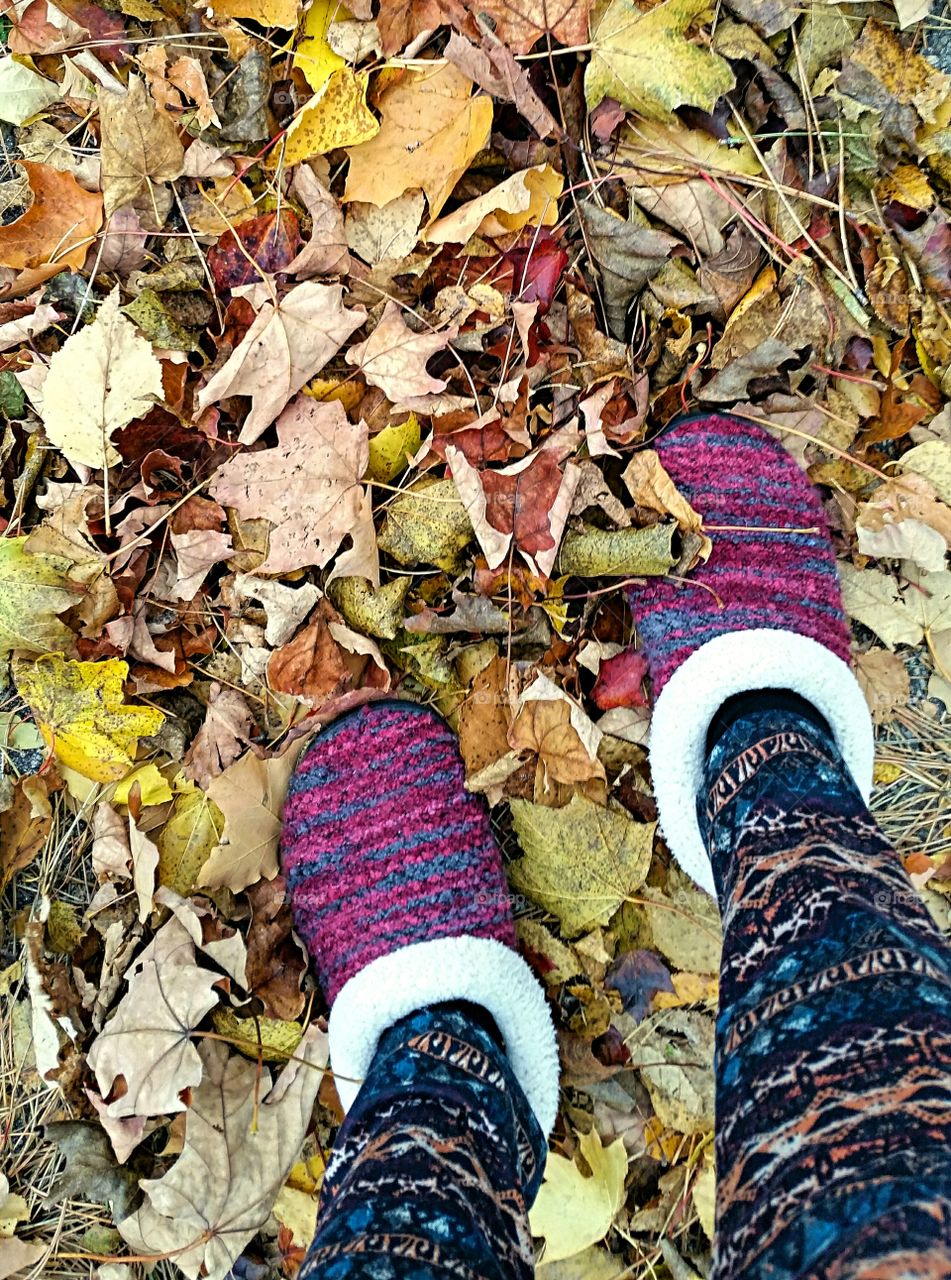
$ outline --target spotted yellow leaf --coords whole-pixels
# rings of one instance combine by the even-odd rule
[[[347,67],[342,67],[334,72],[289,128],[282,161],[288,168],[314,156],[322,155],[336,148],[352,146],[369,141],[379,132],[379,123],[366,104],[368,75],[356,72]]]
[[[46,655],[33,662],[20,661],[14,664],[14,678],[18,690],[33,712],[38,727],[57,760],[84,777],[100,782],[119,781],[133,766],[138,739],[157,733],[164,721],[164,714],[156,709],[125,704],[122,685],[128,673],[128,663],[118,659],[90,662],[67,660],[58,655]]]

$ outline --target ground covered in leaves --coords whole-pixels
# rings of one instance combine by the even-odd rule
[[[771,426],[822,489],[835,533],[860,674],[881,731],[876,807],[936,917],[947,928],[951,835],[944,819],[951,675],[951,20],[943,5],[674,0],[311,0],[2,0],[0,220],[0,1037],[0,1273],[119,1279],[148,1264],[160,1276],[294,1277],[313,1229],[322,1169],[341,1116],[326,1058],[324,1006],[293,933],[277,856],[280,806],[290,770],[310,735],[338,712],[389,689],[433,704],[457,727],[470,785],[492,803],[518,909],[520,945],[550,994],[563,1054],[563,1104],[533,1225],[545,1277],[568,1280],[705,1275],[712,1227],[712,1050],[719,942],[716,908],[675,869],[658,833],[645,754],[649,690],[620,587],[644,574],[688,574],[721,535],[678,495],[650,446],[677,413],[722,408]]]

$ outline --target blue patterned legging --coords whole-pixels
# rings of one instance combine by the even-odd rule
[[[712,749],[699,807],[718,886],[725,934],[716,1056],[718,1189],[714,1273],[718,1280],[930,1280],[951,1275],[951,954],[869,814],[827,733],[794,711],[765,708],[741,715]],[[545,1152],[541,1133],[487,1021],[463,1005],[421,1011],[389,1029],[342,1131],[327,1172],[317,1233],[301,1275],[323,1280],[458,1277],[462,1280],[519,1280],[534,1273],[526,1213],[540,1185]]]

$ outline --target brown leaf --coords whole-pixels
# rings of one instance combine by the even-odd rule
[[[897,713],[907,707],[910,693],[910,678],[904,662],[896,653],[883,649],[874,649],[856,657],[854,661],[856,676],[867,701],[873,719],[876,724],[884,724],[893,719]]]
[[[588,0],[477,0],[467,0],[467,5],[472,15],[472,24],[479,33],[489,27],[501,41],[517,55],[527,54],[544,35],[551,34],[561,45],[570,46],[584,43],[588,38]]]
[[[183,762],[185,776],[207,789],[209,783],[235,760],[248,743],[248,736],[253,728],[254,722],[246,700],[238,690],[212,682],[209,693],[205,720],[184,756]]]
[[[304,205],[311,219],[310,239],[286,268],[287,272],[303,279],[326,274],[345,274],[350,266],[350,262],[342,212],[336,199],[326,188],[307,164],[301,164],[296,169],[290,193]]]
[[[210,487],[215,499],[249,518],[264,518],[273,522],[268,555],[257,572],[277,574],[310,565],[324,566],[337,550],[342,539],[359,524],[363,508],[363,490],[359,480],[366,469],[369,455],[366,424],[351,425],[339,401],[320,402],[302,395],[289,404],[277,422],[277,447],[236,456],[219,468]]]
[[[625,341],[627,309],[630,303],[651,277],[659,271],[679,241],[667,233],[626,221],[610,211],[591,202],[586,202],[579,208],[591,256],[601,272],[606,319],[612,336]]]
[[[106,92],[99,97],[101,132],[102,181],[106,216],[110,216],[118,209],[133,202],[143,193],[152,193],[152,182],[164,183],[180,176],[183,168],[184,150],[175,125],[169,117],[160,111],[148,94],[144,80],[130,75],[127,96]]]
[[[305,997],[300,986],[308,965],[308,959],[294,939],[291,907],[287,899],[285,878],[279,874],[272,880],[263,880],[246,891],[252,912],[247,941],[247,983],[249,991],[264,1003],[264,1016],[286,1020],[296,1019],[304,1009]]]
[[[511,722],[506,686],[508,665],[502,657],[495,657],[475,678],[459,712],[459,746],[465,765],[467,777],[474,776],[506,755],[510,749],[508,735]]]
[[[334,356],[346,339],[366,320],[363,308],[346,309],[342,302],[343,290],[340,285],[328,286],[307,281],[295,287],[275,305],[265,302],[245,336],[222,368],[218,370],[198,395],[198,408],[204,409],[227,396],[249,395],[253,405],[242,427],[238,440],[247,445],[254,442],[300,389]]]
[[[326,1035],[311,1025],[272,1090],[270,1072],[216,1042],[203,1041],[199,1050],[203,1078],[188,1109],[184,1147],[177,1161],[162,1178],[141,1183],[147,1199],[135,1214],[120,1224],[121,1234],[136,1253],[170,1253],[189,1280],[202,1275],[209,1280],[223,1280],[248,1241],[265,1223],[278,1193],[300,1152],[327,1061]]]
[[[443,56],[494,98],[511,102],[540,138],[562,135],[562,129],[533,88],[526,71],[516,60],[512,50],[487,29],[479,46],[472,44],[457,32],[453,32],[443,52]]]
[[[550,700],[534,699],[524,702],[509,732],[509,743],[514,750],[521,751],[528,750],[537,755],[540,766],[551,781],[566,783],[584,782],[592,778],[603,779],[604,768],[582,740],[571,720],[571,704],[565,699]]]
[[[266,213],[243,221],[238,227],[228,230],[208,252],[207,259],[216,287],[220,290],[231,289],[258,281],[263,275],[287,271],[289,263],[294,259],[301,243],[300,231],[297,216],[292,209],[284,208],[279,212]]]
[[[0,895],[4,891],[14,876],[29,865],[44,846],[52,827],[52,816],[43,783],[39,779],[22,778],[15,781],[12,805],[0,813]]]
[[[85,191],[71,174],[45,164],[19,161],[25,172],[33,195],[32,205],[22,216],[0,228],[0,265],[20,269],[38,268],[53,262],[57,270],[79,271],[83,267],[87,252],[102,224],[103,210],[101,195]]]
[[[271,688],[309,702],[316,708],[345,691],[355,683],[356,675],[347,655],[331,634],[329,623],[340,618],[327,600],[323,599],[318,606],[312,621],[291,640],[273,653],[268,664],[268,681]]]
[[[236,893],[262,878],[272,878],[278,872],[278,847],[281,825],[280,817],[287,785],[304,742],[296,742],[280,756],[264,760],[249,751],[211,782],[207,789],[207,797],[216,804],[224,816],[225,825],[221,841],[201,868],[197,880],[200,886],[211,888],[227,887]]]

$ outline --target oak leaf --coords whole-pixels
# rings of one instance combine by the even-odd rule
[[[350,164],[344,196],[344,201],[362,201],[379,207],[415,188],[422,189],[428,198],[430,218],[436,217],[458,181],[477,153],[487,144],[493,113],[491,98],[481,95],[472,96],[473,83],[450,63],[437,63],[430,69],[409,72],[383,93],[378,104],[382,119],[379,133],[371,140],[349,150]]]
[[[368,462],[367,428],[364,422],[352,425],[339,401],[320,402],[301,395],[284,410],[277,422],[278,445],[271,449],[238,455],[219,468],[210,487],[214,498],[244,516],[268,519],[274,526],[270,534],[268,555],[257,572],[279,574],[310,565],[325,566],[361,514],[363,492],[360,481]]]
[[[270,1073],[242,1056],[230,1054],[224,1043],[204,1041],[199,1048],[203,1077],[188,1109],[183,1152],[164,1178],[141,1181],[146,1201],[135,1214],[118,1225],[123,1237],[136,1253],[170,1253],[189,1280],[202,1276],[210,1280],[224,1280],[249,1239],[265,1224],[274,1201],[300,1151],[327,1060],[327,1036],[314,1025],[309,1028],[272,1090]]]
[[[102,185],[107,217],[147,191],[155,199],[151,183],[163,183],[179,177],[183,171],[184,151],[175,123],[168,115],[160,111],[148,93],[144,80],[134,75],[130,78],[126,96],[108,92],[100,93]]]
[[[238,437],[241,443],[252,444],[276,418],[291,398],[334,356],[346,339],[366,321],[363,308],[348,309],[342,304],[343,288],[339,285],[329,286],[307,281],[296,286],[276,305],[266,302],[224,366],[218,370],[198,395],[198,409],[204,409],[227,396],[249,395],[253,404]]]
[[[46,164],[20,161],[32,191],[32,204],[22,216],[0,228],[0,265],[28,271],[51,263],[50,269],[79,271],[82,267],[88,250],[103,222],[103,204],[101,195],[84,191],[70,172],[62,172]]]
[[[94,662],[68,661],[57,655],[47,655],[31,663],[20,661],[14,664],[14,677],[18,691],[31,708],[43,737],[58,760],[84,777],[103,782],[118,781],[132,768],[138,739],[157,733],[165,719],[164,714],[156,708],[130,706],[124,702],[122,684],[128,673],[128,663],[117,659]]]
[[[70,336],[50,360],[49,370],[42,385],[40,411],[49,440],[62,450],[71,463],[98,468],[114,465],[121,459],[112,442],[112,433],[149,412],[155,400],[163,397],[162,368],[150,345],[120,311],[118,287],[103,302],[94,322]],[[83,387],[83,395],[77,396],[77,386]]]
[[[401,309],[396,302],[389,300],[375,329],[365,341],[352,347],[346,354],[347,363],[359,368],[369,383],[380,388],[391,402],[400,403],[443,391],[447,385],[446,380],[432,377],[426,370],[426,362],[434,354],[445,349],[458,332],[455,326],[441,332],[418,333],[410,329],[403,318]]]

